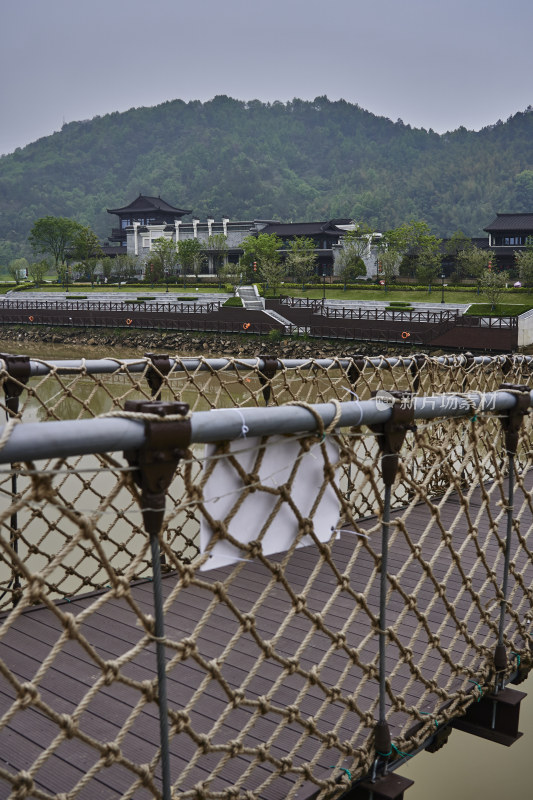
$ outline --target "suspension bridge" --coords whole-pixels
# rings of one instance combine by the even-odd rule
[[[520,683],[530,670],[533,613],[532,504],[529,356],[472,356],[282,360],[267,354],[254,359],[183,359],[151,354],[139,359],[40,361],[4,354],[1,373],[7,422],[0,433],[0,486],[4,499],[0,522],[0,780],[3,796],[11,798],[207,798],[272,800],[401,797],[410,784],[396,769],[419,752],[442,748],[454,726],[508,746],[519,737]]]

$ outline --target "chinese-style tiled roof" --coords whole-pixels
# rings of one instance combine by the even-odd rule
[[[124,207],[112,209],[107,209],[108,213],[118,214],[131,213],[139,214],[143,213],[164,212],[172,213],[176,218],[191,213],[191,210],[185,210],[174,207],[159,197],[145,196],[140,194],[137,198],[128,205]]]
[[[281,237],[288,236],[308,236],[324,234],[338,235],[343,232],[336,227],[338,225],[348,225],[353,221],[349,219],[336,219],[331,221],[313,222],[281,223],[268,224],[260,230],[260,233],[275,234]]]
[[[533,232],[533,213],[517,213],[513,214],[503,213],[498,213],[495,219],[487,226],[483,230],[490,232],[512,231],[515,232]]]
[[[122,255],[127,253],[127,249],[126,245],[113,246],[109,244],[101,245],[101,249],[106,257],[107,256],[113,257],[118,255]]]

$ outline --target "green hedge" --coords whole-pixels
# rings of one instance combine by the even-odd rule
[[[346,284],[346,289],[349,290],[373,291],[380,290],[385,293],[398,292],[404,293],[415,292],[428,292],[428,285],[418,285],[395,283],[388,284],[385,292],[384,287],[375,283],[352,283]],[[445,292],[463,292],[476,294],[480,293],[477,286],[465,285],[445,284]],[[505,293],[527,294],[533,291],[533,287],[524,287],[516,288],[512,286],[502,291]],[[344,287],[343,282],[335,282],[332,284],[326,282],[326,296],[328,291],[333,289],[338,290]],[[323,290],[324,287],[322,283],[310,284],[305,283],[305,290]],[[295,284],[285,283],[281,288],[281,293],[283,296],[283,289],[287,288],[292,289],[301,289],[302,283]],[[432,285],[432,293],[440,292],[442,287],[438,282]]]
[[[239,297],[230,297],[225,301],[223,305],[225,306],[238,307],[243,307],[243,303],[241,298]]]

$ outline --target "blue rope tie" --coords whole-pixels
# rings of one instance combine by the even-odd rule
[[[338,766],[331,766],[328,768],[333,769],[338,769],[344,772],[348,777],[351,782],[352,780],[352,776],[350,771],[346,768]]]
[[[513,651],[511,651],[511,654],[516,657],[517,661],[517,667],[520,667],[521,659],[521,658],[520,654]]]
[[[413,754],[403,753],[405,752],[400,751],[393,743],[391,746],[400,757],[411,758],[413,757]]]
[[[469,682],[474,683],[477,688],[479,692],[478,699],[477,697],[477,702],[479,702],[483,696],[483,689],[481,685],[477,682],[474,680],[469,679]]]

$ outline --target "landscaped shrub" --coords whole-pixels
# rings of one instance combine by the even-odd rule
[[[241,298],[239,297],[230,297],[225,301],[223,305],[225,306],[238,307],[243,307],[243,303]]]

